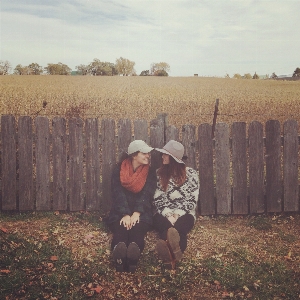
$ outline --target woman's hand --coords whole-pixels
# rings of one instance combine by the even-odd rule
[[[130,219],[131,223],[130,222],[131,227],[129,228],[131,228],[137,223],[139,223],[140,216],[140,212],[134,212],[131,217]]]
[[[174,225],[177,220],[178,219],[175,219],[174,215],[172,215],[167,218],[173,226],[174,226]]]
[[[132,226],[131,225],[131,217],[128,215],[126,215],[121,219],[120,224],[121,226],[123,222],[124,227],[126,227],[128,231]]]

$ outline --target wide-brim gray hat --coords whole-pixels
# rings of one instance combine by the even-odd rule
[[[180,143],[174,140],[170,140],[162,149],[156,148],[154,149],[156,150],[163,153],[170,155],[174,158],[176,162],[185,164],[184,163],[182,160],[182,159],[184,155],[184,146]]]
[[[128,148],[128,152],[127,152],[129,155],[134,153],[137,152],[147,153],[151,152],[154,148],[153,148],[149,146],[142,140],[135,140],[129,144]]]

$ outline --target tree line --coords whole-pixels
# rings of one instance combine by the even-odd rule
[[[260,78],[258,74],[255,72],[253,76],[249,73],[244,74],[243,76],[238,73],[235,73],[232,78],[237,79],[258,79]],[[277,79],[278,77],[274,71],[271,75],[267,74],[263,77],[266,79]],[[300,68],[297,67],[294,71],[292,77],[300,77]],[[230,78],[229,74],[227,74],[226,73],[225,78]]]
[[[135,69],[135,62],[125,58],[121,57],[116,59],[115,63],[107,62],[103,62],[96,58],[90,63],[86,65],[82,64],[75,67],[77,75],[110,76],[118,75],[127,76],[137,76]],[[39,75],[43,74],[54,75],[71,75],[72,69],[67,65],[60,62],[58,63],[50,63],[45,67],[40,66],[38,63],[32,63],[26,66],[19,64],[13,69],[13,74],[18,75]],[[149,70],[143,70],[140,74],[140,76],[169,76],[168,72],[170,71],[170,67],[168,63],[164,62],[157,63],[152,63]],[[11,73],[12,67],[9,61],[0,61],[0,75],[7,75]]]

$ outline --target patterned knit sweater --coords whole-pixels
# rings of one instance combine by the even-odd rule
[[[191,214],[196,220],[196,209],[198,200],[199,190],[199,181],[197,172],[193,168],[186,167],[186,181],[178,188],[171,177],[166,192],[162,188],[158,175],[157,176],[157,186],[154,197],[154,214],[158,213],[166,217],[171,214],[177,214],[181,216],[185,214]]]

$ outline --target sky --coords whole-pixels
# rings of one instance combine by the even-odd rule
[[[149,70],[152,63],[167,62],[170,66],[169,76],[217,76],[224,77],[227,73],[231,77],[236,73],[243,75],[247,73],[262,75],[276,73],[277,75],[292,74],[295,69],[300,66],[300,36],[298,28],[300,7],[300,0],[105,0],[0,0],[0,60],[10,62],[13,68],[18,64],[26,66],[34,62],[44,67],[49,63],[64,63],[74,70],[76,66],[82,64],[87,65],[95,59],[115,63],[116,59],[122,57],[135,62],[135,69],[138,76],[142,70]]]

